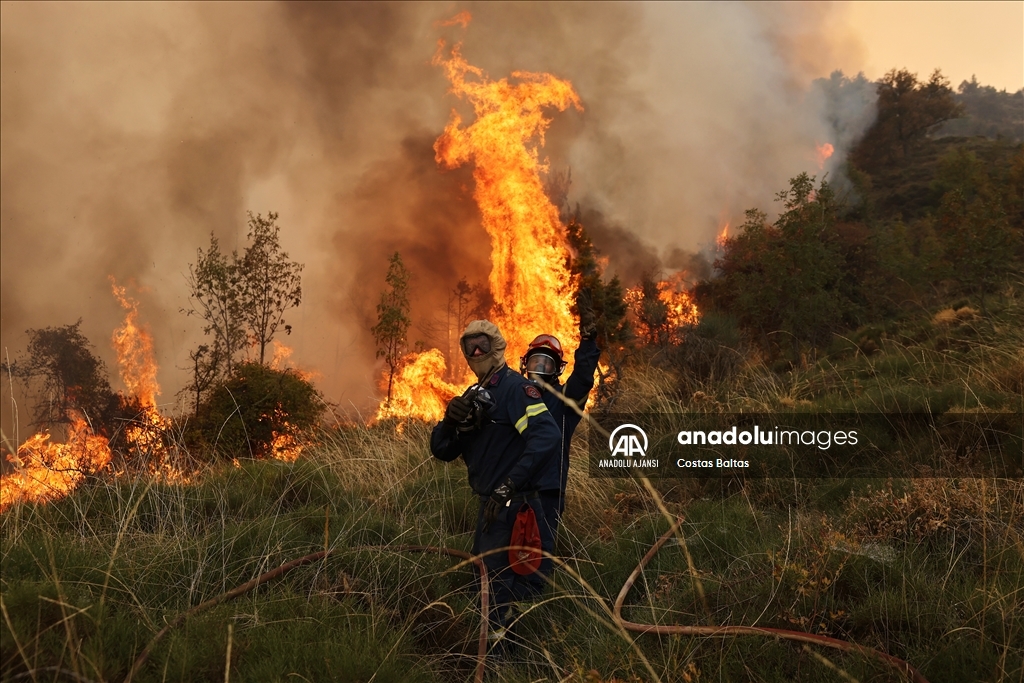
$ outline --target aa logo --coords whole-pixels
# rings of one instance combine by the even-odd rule
[[[614,429],[609,437],[609,447],[612,456],[639,457],[644,457],[648,447],[648,438],[645,432],[638,426],[631,424],[623,424]]]

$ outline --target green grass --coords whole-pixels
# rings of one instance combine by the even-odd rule
[[[160,484],[142,478],[94,479],[63,500],[45,505],[19,505],[0,515],[3,621],[0,627],[0,679],[121,681],[139,652],[165,624],[184,611],[291,559],[320,550],[327,544],[334,554],[191,618],[157,645],[136,681],[223,681],[230,661],[230,681],[462,681],[471,679],[480,617],[472,571],[446,557],[398,552],[397,544],[431,544],[469,550],[477,504],[460,465],[432,461],[427,450],[428,427],[411,423],[399,434],[392,425],[337,429],[297,462],[251,461],[216,466],[191,485]],[[665,546],[642,574],[626,600],[625,617],[646,623],[756,625],[821,633],[872,647],[913,662],[931,682],[1020,681],[1024,667],[1024,487],[1019,479],[751,480],[741,486],[712,481],[663,480],[656,483],[671,513],[685,517],[681,530],[694,563],[692,572],[678,543]],[[763,638],[707,638],[622,634],[609,623],[608,610],[630,572],[668,524],[639,482],[587,477],[584,425],[576,441],[568,510],[558,547],[567,565],[555,574],[555,585],[521,617],[521,661],[492,668],[494,680],[663,681],[901,681],[887,666],[860,656]],[[809,410],[864,412],[883,410],[1021,410],[1018,385],[1024,339],[1020,299],[1009,295],[990,306],[990,316],[940,326],[930,310],[860,335],[878,341],[867,356],[856,343],[840,344],[805,367],[777,375],[752,358],[733,380],[680,397],[678,377],[636,365],[624,379],[620,404],[658,410]]]

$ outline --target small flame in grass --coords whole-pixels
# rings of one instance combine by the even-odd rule
[[[52,443],[50,434],[45,432],[34,435],[18,447],[16,455],[7,455],[8,460],[16,467],[14,471],[0,479],[0,512],[17,502],[43,502],[59,499],[71,493],[87,475],[96,474],[109,466],[112,456],[107,439],[93,433],[83,416],[76,412],[72,414],[66,443]]]
[[[827,142],[822,144],[816,145],[816,156],[819,169],[823,169],[826,160],[832,156],[834,152],[834,148],[832,144]]]
[[[295,435],[289,431],[281,433],[274,431],[271,449],[271,456],[276,459],[286,462],[295,462],[301,454],[304,446],[298,442]],[[286,426],[290,427],[287,422]]]
[[[292,424],[287,421],[287,415],[279,406],[275,411],[276,420],[280,420],[283,427],[282,431],[273,431],[270,454],[275,459],[287,462],[293,462],[297,460],[305,447],[299,440],[299,431]]]

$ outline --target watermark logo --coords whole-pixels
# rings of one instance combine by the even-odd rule
[[[647,435],[639,426],[632,424],[622,424],[614,429],[609,436],[608,445],[612,457],[620,456],[625,457],[644,457],[648,449],[649,444]]]

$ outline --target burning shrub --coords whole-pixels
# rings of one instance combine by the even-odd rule
[[[208,447],[217,453],[230,457],[276,457],[292,461],[302,447],[296,442],[301,433],[318,424],[325,406],[322,397],[310,381],[298,370],[269,368],[258,363],[247,362],[236,366],[231,376],[213,388],[200,408],[198,417],[187,434],[192,446]]]
[[[95,435],[81,414],[71,411],[68,416],[71,423],[68,428],[66,443],[52,443],[49,432],[37,433],[18,447],[16,455],[7,455],[7,459],[14,467],[14,471],[0,479],[0,512],[17,501],[35,502],[59,499],[75,489],[87,476],[94,475],[105,469],[111,463],[111,453],[106,437]]]

